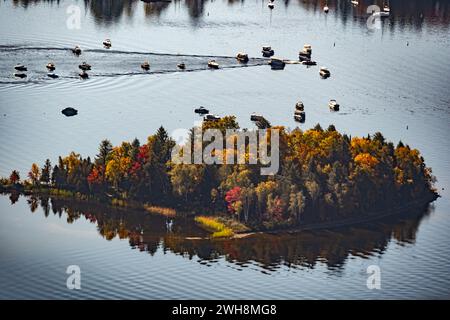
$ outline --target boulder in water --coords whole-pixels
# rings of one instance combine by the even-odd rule
[[[77,115],[78,114],[78,110],[75,109],[71,107],[68,107],[64,109],[63,108],[62,112],[64,115],[68,117]]]

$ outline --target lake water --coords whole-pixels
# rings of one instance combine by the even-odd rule
[[[145,3],[141,1],[18,1],[0,1],[0,176],[7,176],[12,169],[18,169],[24,177],[32,162],[43,163],[47,157],[54,161],[73,150],[85,155],[95,156],[100,139],[108,138],[115,144],[138,137],[142,142],[161,125],[171,131],[190,127],[200,119],[192,111],[201,104],[219,115],[235,114],[242,128],[253,126],[249,119],[252,112],[262,113],[272,124],[295,128],[291,113],[297,100],[303,100],[306,111],[306,122],[301,128],[334,124],[337,129],[352,135],[365,135],[379,131],[394,142],[401,140],[420,150],[438,179],[437,186],[441,196],[431,207],[389,223],[336,231],[212,242],[185,239],[199,231],[187,221],[177,220],[171,233],[163,218],[145,216],[141,213],[117,212],[103,208],[80,208],[73,204],[37,205],[37,201],[21,198],[13,205],[7,196],[0,196],[0,298],[263,298],[267,299],[334,298],[450,298],[450,214],[450,142],[448,138],[450,117],[450,1],[390,1],[391,17],[383,20],[380,29],[368,30],[366,6],[383,1],[363,1],[355,8],[347,1],[328,1],[331,10],[327,16],[322,10],[325,1],[275,1],[275,10],[269,11],[265,1],[173,1],[169,3]],[[279,58],[296,59],[305,42],[313,45],[313,58],[320,66],[287,65],[284,71],[272,71],[261,59],[261,45],[271,45]],[[74,263],[82,269],[82,291],[71,291],[66,288],[66,268]],[[369,290],[366,286],[366,267],[373,264],[381,266],[382,290]],[[71,29],[66,26],[73,5],[80,5],[80,29]],[[77,79],[77,65],[85,60],[94,66],[89,80]],[[24,62],[29,68],[27,80],[13,78],[13,65]],[[232,57],[241,50],[253,57],[247,67],[237,64]],[[60,79],[47,79],[45,65],[50,61],[55,61]],[[79,116],[67,118],[60,113],[67,105],[79,109]],[[208,58],[215,58],[224,68],[212,71],[204,67]],[[341,106],[340,113],[329,113],[328,99],[337,99]],[[332,77],[326,80],[319,79],[318,70],[323,65],[331,69]],[[87,51],[77,58],[67,50],[78,44]],[[149,73],[143,73],[139,67],[145,59],[153,65]],[[184,61],[191,72],[178,72],[175,67],[179,61]],[[114,46],[109,51],[102,48],[102,40],[110,37]],[[120,236],[105,227],[121,231]]]

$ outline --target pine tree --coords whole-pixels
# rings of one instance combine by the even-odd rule
[[[51,169],[52,169],[50,160],[48,159],[47,159],[42,169],[41,170],[41,174],[40,181],[45,184],[49,184],[51,176]]]
[[[108,160],[110,154],[113,148],[113,147],[110,141],[106,139],[100,143],[99,149],[99,153],[96,158],[96,164],[102,165],[102,166],[106,167],[106,164]]]

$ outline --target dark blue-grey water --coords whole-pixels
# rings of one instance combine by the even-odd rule
[[[401,140],[420,150],[438,179],[437,186],[442,197],[430,208],[417,215],[381,226],[294,236],[259,237],[215,243],[189,241],[184,238],[193,231],[181,222],[174,234],[166,233],[164,220],[136,215],[133,221],[107,210],[55,205],[46,218],[44,208],[22,197],[13,206],[7,196],[0,196],[0,298],[368,298],[450,298],[450,241],[447,236],[450,229],[450,142],[448,138],[450,118],[450,1],[390,1],[392,16],[383,20],[381,29],[368,30],[366,6],[382,1],[361,1],[358,7],[352,7],[349,1],[328,1],[330,9],[328,16],[321,11],[325,1],[277,1],[271,12],[264,1],[176,1],[150,4],[131,0],[126,1],[1,1],[0,7],[0,176],[7,176],[13,168],[26,175],[32,162],[42,163],[49,157],[54,163],[58,156],[74,150],[86,156],[94,156],[100,139],[109,138],[115,144],[137,137],[143,141],[162,124],[170,131],[191,127],[198,119],[191,110],[203,104],[218,115],[234,114],[242,127],[252,126],[249,117],[252,112],[261,113],[273,123],[295,128],[291,110],[298,99],[304,102],[307,114],[305,127],[334,124],[337,129],[352,135],[363,135],[380,131],[391,141]],[[259,59],[262,45],[271,44],[279,57],[295,60],[304,43],[312,44],[317,67],[287,65],[285,71],[273,71]],[[82,291],[71,291],[66,288],[66,266],[78,264],[82,271]],[[373,291],[366,288],[366,267],[373,264],[380,265],[382,273],[382,289]],[[73,30],[66,27],[70,5],[79,5],[81,14],[81,28]],[[85,59],[94,66],[89,80],[82,81],[76,77],[77,65]],[[24,80],[13,77],[13,66],[19,62],[29,65],[28,78]],[[231,58],[239,51],[244,51],[254,58],[248,67],[242,67]],[[46,79],[45,65],[50,61],[55,61],[60,79]],[[213,71],[204,68],[208,57],[215,57],[225,68]],[[342,104],[340,113],[330,113],[326,103],[334,97]],[[66,105],[78,108],[79,116],[66,118],[60,112]],[[332,78],[321,80],[317,69],[323,65],[331,70]],[[77,58],[67,50],[77,44],[87,51]],[[143,73],[138,66],[147,59],[152,65],[150,73]],[[179,60],[185,61],[190,72],[178,72],[175,67]],[[102,48],[104,38],[111,38],[114,46],[109,51]],[[105,225],[116,231],[108,233]],[[121,229],[122,240],[115,233]],[[128,228],[119,227],[124,220]]]

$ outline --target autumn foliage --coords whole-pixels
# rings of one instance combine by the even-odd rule
[[[351,137],[340,133],[331,125],[326,131],[318,125],[314,129],[286,131],[283,127],[272,127],[280,130],[280,170],[275,176],[260,176],[261,165],[236,164],[232,165],[176,164],[171,162],[171,151],[175,144],[162,127],[143,144],[137,139],[114,147],[107,139],[101,142],[99,152],[93,161],[73,152],[65,157],[60,157],[56,165],[52,168],[50,186],[93,196],[100,199],[110,197],[122,201],[130,200],[154,206],[177,206],[183,210],[222,213],[256,228],[273,228],[277,226],[290,226],[308,222],[330,221],[367,214],[395,206],[404,205],[416,200],[431,201],[436,194],[433,186],[434,177],[418,151],[400,142],[396,147],[379,133],[365,137]],[[204,123],[204,128],[215,128],[220,130],[240,128],[233,117],[226,117],[221,120]],[[44,171],[34,163],[28,176],[34,185],[39,185],[41,172],[48,175],[48,162]],[[10,176],[11,183],[17,183],[20,179],[17,172]],[[225,154],[234,150],[223,150]]]

